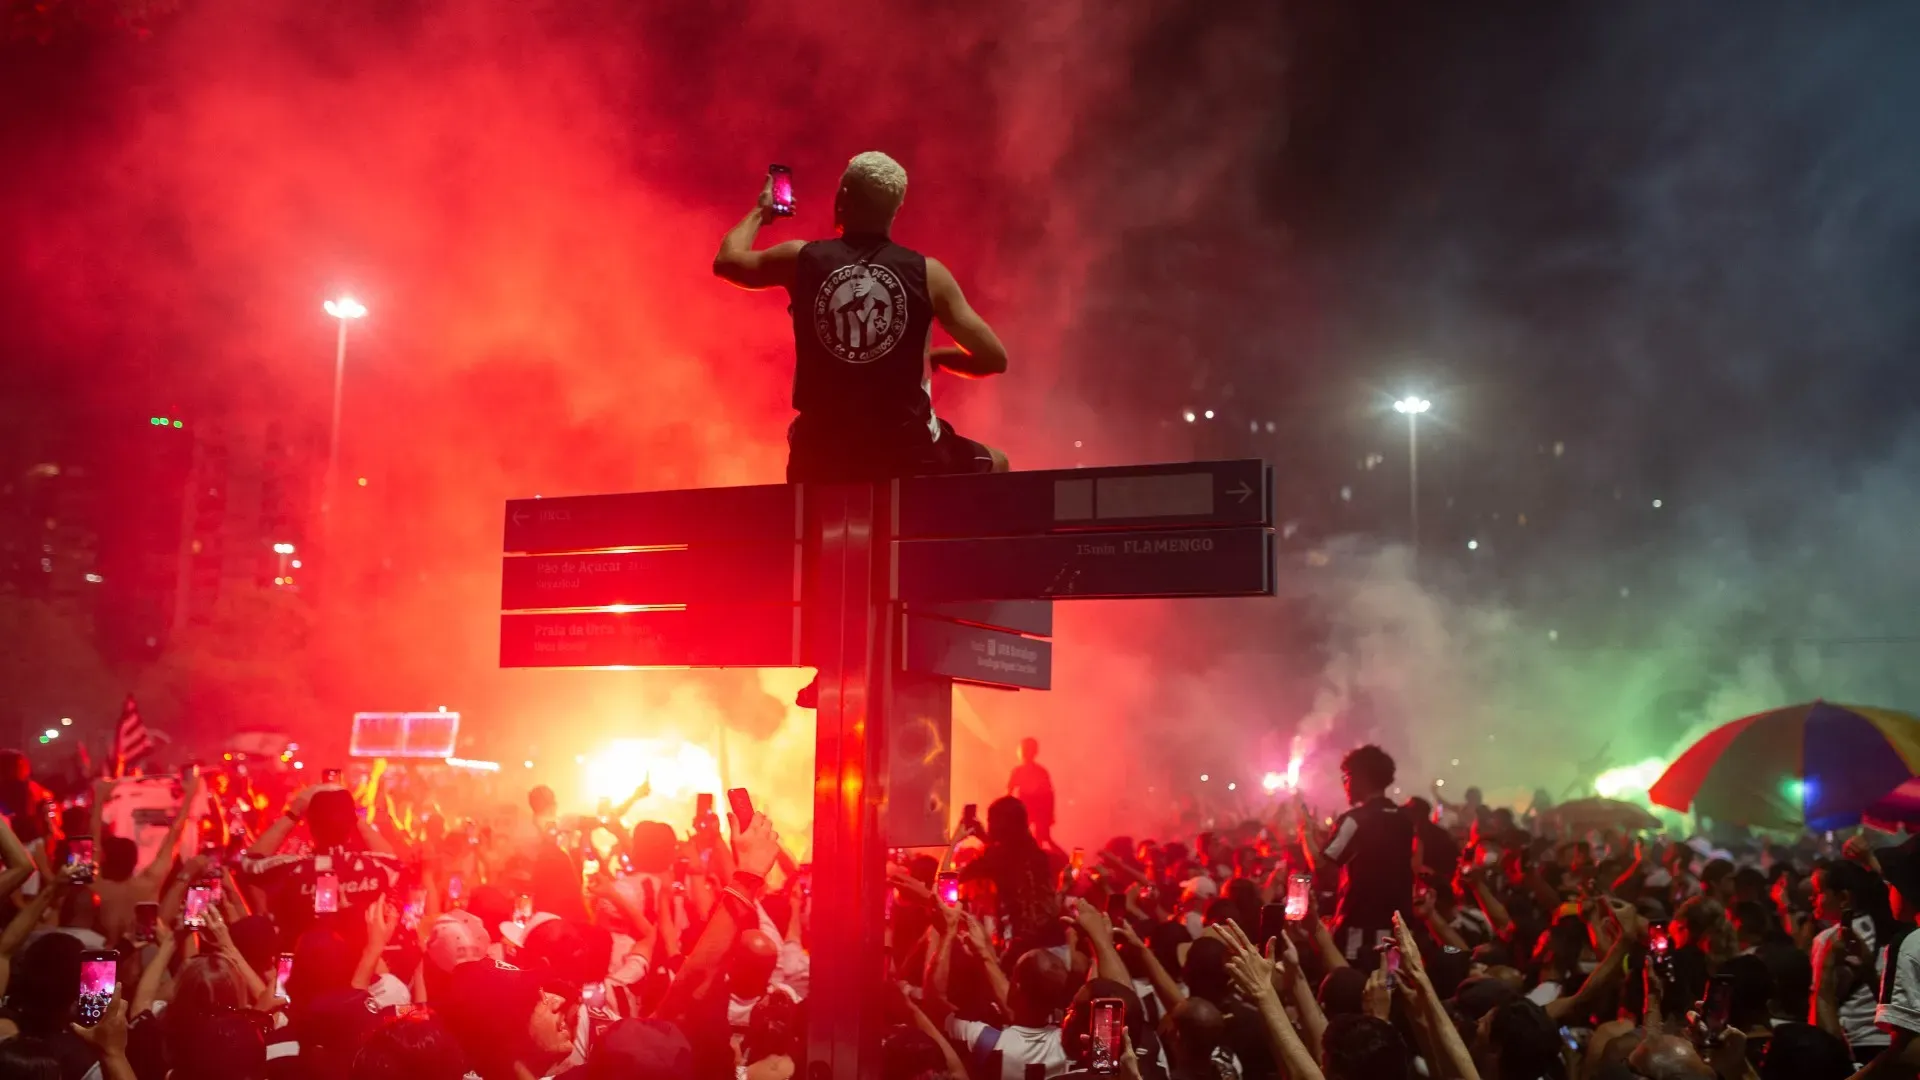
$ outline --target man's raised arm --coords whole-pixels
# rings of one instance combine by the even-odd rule
[[[927,258],[927,279],[936,318],[957,345],[931,349],[932,360],[938,366],[957,375],[978,378],[1004,373],[1009,365],[1004,347],[990,326],[971,307],[950,271],[936,259]]]
[[[798,253],[804,245],[801,241],[788,241],[764,250],[754,250],[759,228],[773,217],[771,181],[770,176],[755,207],[723,237],[713,264],[713,274],[742,288],[754,290],[790,285],[794,276],[794,268]]]

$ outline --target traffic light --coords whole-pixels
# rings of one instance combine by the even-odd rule
[[[184,429],[184,420],[176,419],[165,416],[150,417],[150,425],[163,428]]]

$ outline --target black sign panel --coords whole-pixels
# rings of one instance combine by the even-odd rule
[[[985,601],[970,603],[917,604],[911,607],[912,612],[957,622],[1010,631],[1029,636],[1053,637],[1053,608],[1049,601]]]
[[[896,481],[895,535],[901,539],[1039,535],[1059,532],[1142,527],[1273,526],[1271,471],[1259,460],[1227,461],[905,479]]]
[[[1271,595],[1275,591],[1272,531],[1256,527],[982,539],[897,541],[892,575],[895,598],[908,603],[971,601],[995,599],[1100,599]]]
[[[501,608],[508,610],[587,608],[615,605],[736,604],[791,604],[800,602],[800,546],[783,541],[769,544],[736,544],[644,551],[508,557],[503,560]]]
[[[910,614],[903,617],[901,661],[903,669],[1000,687],[1050,690],[1052,643],[979,626],[970,626]]]
[[[759,486],[512,500],[505,507],[503,550],[508,553],[551,553],[736,541],[801,540],[800,488],[791,484]]]
[[[502,614],[500,661],[502,667],[767,667],[798,666],[799,608],[792,606],[713,606],[663,611]]]

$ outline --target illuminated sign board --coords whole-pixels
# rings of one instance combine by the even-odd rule
[[[427,758],[443,759],[454,755],[460,718],[459,712],[436,711],[432,712],[363,712],[355,713],[349,752],[352,757]]]

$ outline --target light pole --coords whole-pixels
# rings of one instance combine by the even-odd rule
[[[1419,416],[1430,409],[1431,402],[1418,396],[1410,395],[1395,402],[1393,408],[1406,416],[1408,421],[1409,453],[1410,545],[1417,553],[1419,541],[1417,422]]]
[[[336,300],[326,300],[322,307],[328,315],[336,318],[339,322],[328,456],[323,486],[321,511],[323,518],[330,520],[331,501],[334,492],[341,419],[345,353],[348,321],[364,317],[367,313],[366,307],[353,298],[344,295]]]

